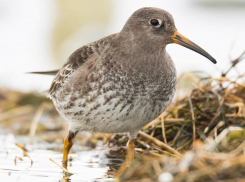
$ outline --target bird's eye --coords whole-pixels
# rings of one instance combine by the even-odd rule
[[[159,21],[157,19],[153,19],[150,21],[151,25],[156,26],[160,25],[159,24]]]

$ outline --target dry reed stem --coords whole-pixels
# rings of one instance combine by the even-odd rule
[[[26,156],[30,159],[31,163],[32,166],[33,162],[29,155],[26,153],[26,149],[22,146],[19,144],[15,144],[17,147],[21,149],[25,156]]]
[[[146,125],[142,128],[144,130],[152,126],[156,125],[161,122],[161,116],[157,118]],[[183,118],[164,118],[164,121],[165,123],[170,122],[183,122],[187,121]]]
[[[237,148],[228,153],[228,155],[231,155],[231,157],[237,156],[238,155],[243,151],[245,150],[245,139]]]
[[[161,119],[162,131],[163,138],[165,143],[167,144],[167,140],[165,130],[164,120],[164,116],[161,116]]]
[[[66,175],[70,176],[74,174],[71,173],[66,169],[62,166],[52,159],[50,157],[50,161],[51,161],[55,164],[61,169],[62,169],[65,174]]]
[[[150,136],[150,135],[147,134],[142,131],[139,131],[139,134],[143,137],[154,143],[158,146],[164,149],[165,149],[170,152],[180,157],[182,157],[182,156],[178,151],[167,145],[159,140],[155,138]]]
[[[37,127],[40,119],[46,106],[46,103],[42,103],[39,107],[36,113],[35,114],[34,119],[33,117],[32,123],[30,129],[29,135],[30,137],[34,137],[36,132]]]
[[[196,136],[196,132],[195,119],[196,121],[195,117],[193,107],[191,96],[190,94],[189,99],[190,108],[191,110],[192,122],[193,126],[192,124],[193,130],[193,145],[195,142]]]

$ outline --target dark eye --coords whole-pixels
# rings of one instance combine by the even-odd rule
[[[160,25],[159,24],[159,21],[157,19],[153,19],[150,21],[151,25],[156,26]]]

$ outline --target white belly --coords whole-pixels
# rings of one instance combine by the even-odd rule
[[[168,101],[160,101],[158,100],[153,103],[147,94],[144,96],[139,96],[131,103],[127,103],[127,100],[123,100],[120,96],[114,98],[105,104],[105,94],[107,94],[106,97],[114,94],[112,93],[116,91],[111,91],[97,97],[96,101],[90,103],[83,107],[81,105],[86,98],[76,100],[74,106],[67,110],[64,109],[64,107],[59,107],[63,104],[59,101],[59,106],[58,108],[55,100],[53,100],[59,113],[68,121],[71,131],[90,131],[106,133],[120,133],[127,132],[136,131],[140,130],[143,126],[157,117],[164,111],[171,101],[174,94],[174,90],[168,97]],[[64,101],[64,105],[69,99],[69,95]]]

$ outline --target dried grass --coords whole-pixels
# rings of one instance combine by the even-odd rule
[[[243,59],[245,51],[240,57],[233,61],[231,67],[218,78],[213,78],[208,75],[204,77],[200,77],[200,73],[195,72],[193,73],[189,72],[179,78],[179,85],[181,94],[177,95],[175,100],[161,116],[142,128],[136,141],[136,158],[134,163],[125,172],[120,179],[122,181],[160,181],[167,175],[172,175],[174,181],[178,182],[187,181],[225,181],[230,182],[245,179],[245,157],[244,153],[245,145],[245,136],[244,132],[245,124],[245,90],[244,75],[239,75],[235,78],[229,78],[229,71]],[[0,89],[0,125],[3,131],[10,131],[17,135],[22,134],[34,136],[38,135],[43,140],[55,142],[56,138],[61,139],[65,136],[67,126],[55,110],[50,101],[43,96],[32,93],[22,93],[14,91]],[[121,134],[109,135],[97,134],[93,134],[91,138],[84,138],[82,144],[89,146],[95,147],[98,141],[108,142],[108,146],[121,148],[112,151],[109,157],[122,158],[125,154],[125,146],[128,140],[127,135]],[[183,97],[183,87],[191,82],[195,89],[191,89],[190,94]],[[21,123],[21,127],[10,127]],[[78,135],[76,139],[80,142],[81,137]],[[49,123],[55,123],[51,128]],[[47,135],[47,133],[54,133],[54,135]]]

